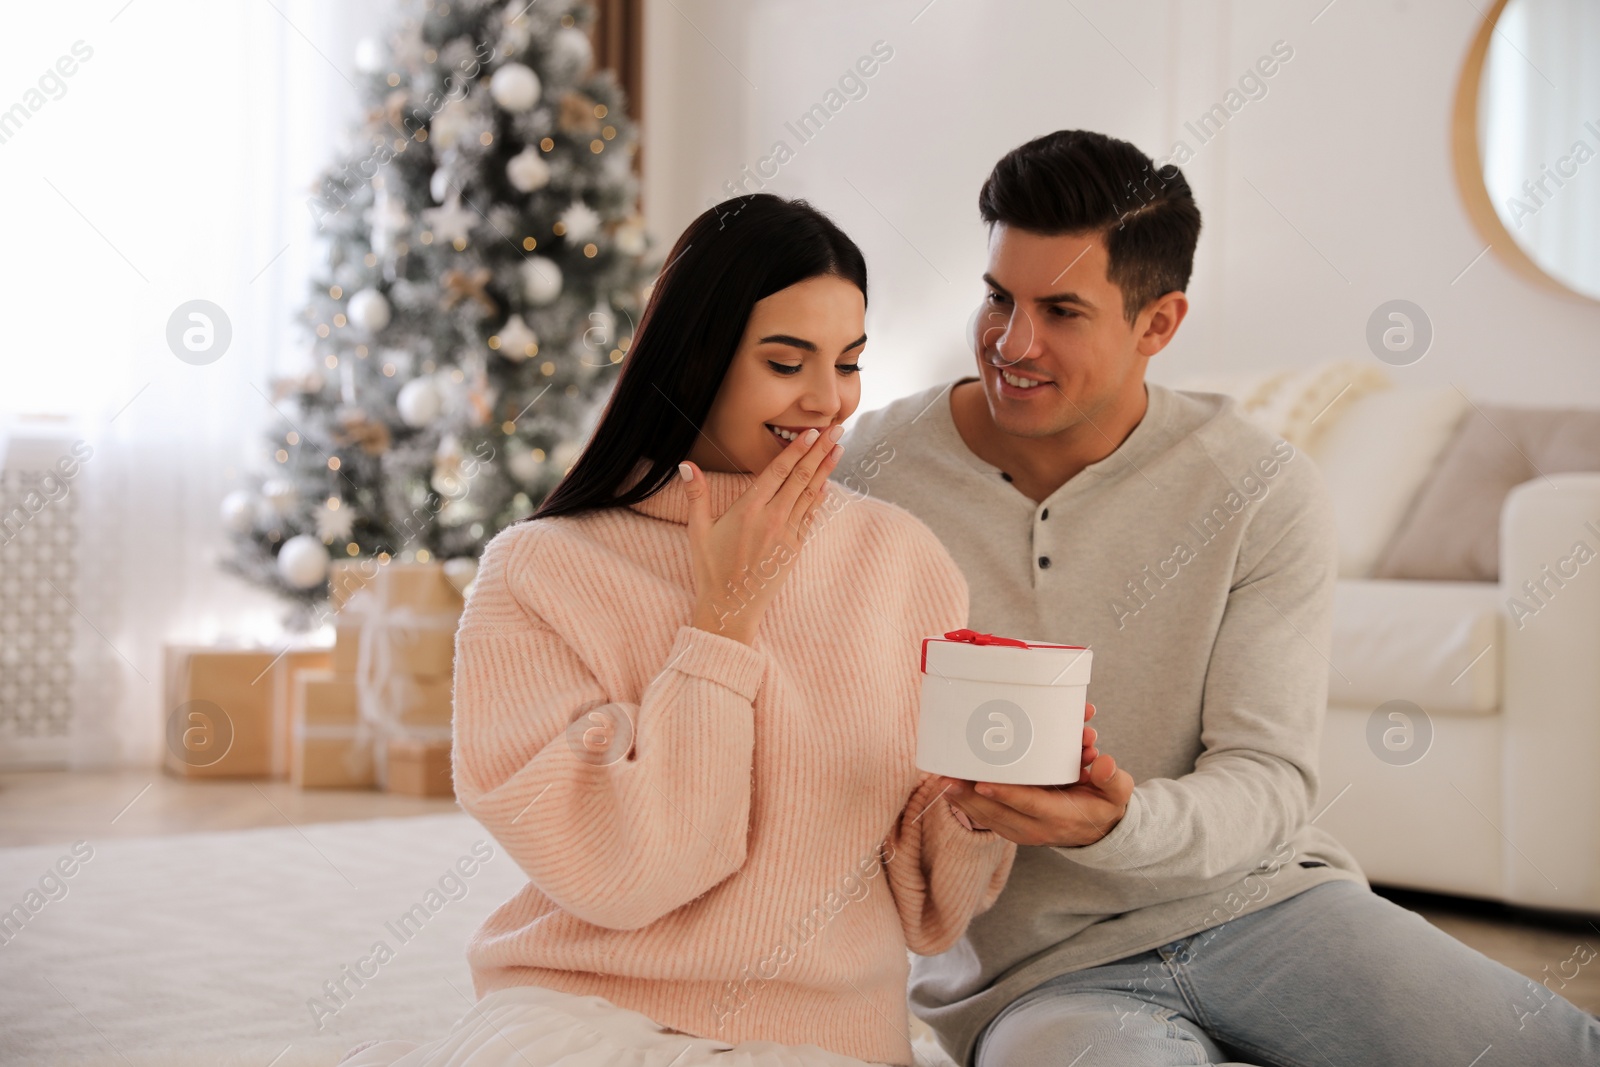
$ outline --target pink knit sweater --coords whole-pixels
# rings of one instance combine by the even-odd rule
[[[457,634],[453,778],[460,804],[489,830],[531,881],[487,919],[467,946],[477,994],[528,983],[606,999],[682,1032],[730,1042],[757,1039],[809,1045],[871,1061],[908,1064],[906,947],[924,955],[945,951],[998,898],[1017,847],[991,832],[961,828],[931,777],[914,768],[920,638],[965,626],[968,588],[936,536],[906,511],[828,484],[817,522],[750,645],[689,626],[694,601],[684,484],[676,480],[635,506],[513,525],[490,541]],[[747,475],[707,472],[713,516],[720,516],[751,482]],[[609,722],[619,742],[598,757],[582,735]]]

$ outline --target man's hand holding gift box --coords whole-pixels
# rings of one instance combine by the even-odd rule
[[[1095,746],[1097,731],[1085,725],[1082,746],[1084,772],[1077,783],[1066,786],[1030,786],[946,778],[949,787],[945,794],[959,823],[973,830],[992,830],[1017,844],[1075,847],[1094,843],[1111,831],[1122,818],[1135,785],[1131,775],[1119,768],[1112,756],[1100,753]],[[1085,719],[1094,717],[1094,704],[1087,704]]]
[[[1134,785],[1131,776],[1094,747],[1098,732],[1086,725],[1095,708],[1085,700],[1092,653],[1084,647],[1022,640],[959,630],[923,640],[923,680],[917,766],[946,778],[946,796],[958,821],[971,830],[991,830],[1021,845],[1073,847],[1091,844],[1107,835],[1124,816]]]

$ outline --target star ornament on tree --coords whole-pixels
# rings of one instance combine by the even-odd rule
[[[373,419],[362,409],[348,409],[338,415],[340,429],[334,433],[334,439],[342,445],[355,445],[368,455],[377,456],[387,451],[391,443],[391,435],[388,427],[383,423]]]
[[[319,506],[315,516],[317,537],[326,543],[336,541],[348,541],[352,535],[355,518],[354,509],[343,505],[337,498],[331,498]]]
[[[584,93],[576,90],[570,90],[562,95],[560,102],[559,127],[562,131],[572,135],[589,136],[599,132],[601,124],[595,113],[596,100]]]
[[[446,271],[439,278],[446,291],[443,301],[443,309],[450,310],[463,300],[470,299],[477,303],[485,314],[493,314],[499,309],[494,300],[485,290],[492,277],[491,271],[483,266],[469,272],[454,268]]]
[[[574,200],[562,213],[560,217],[566,237],[573,242],[578,243],[586,241],[599,230],[601,219],[600,215],[581,200]]]
[[[470,231],[478,220],[477,214],[462,207],[458,191],[453,190],[447,202],[442,207],[425,209],[421,212],[426,224],[437,238],[453,243],[466,240]]]

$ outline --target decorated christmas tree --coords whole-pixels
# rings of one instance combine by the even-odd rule
[[[473,560],[496,531],[531,512],[573,462],[625,355],[655,266],[637,208],[636,135],[614,74],[593,69],[588,4],[425,0],[421,16],[405,19],[385,44],[363,41],[356,57],[370,109],[348,152],[324,173],[308,204],[324,251],[303,316],[307,362],[302,372],[273,382],[274,424],[256,487],[234,491],[223,501],[223,518],[235,541],[224,567],[295,601],[305,622],[326,595],[330,559]]]

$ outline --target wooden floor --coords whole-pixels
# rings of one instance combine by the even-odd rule
[[[454,799],[408,797],[371,790],[299,790],[285,780],[181,779],[156,770],[95,772],[39,771],[0,771],[0,847],[245,828],[277,826],[459,811]]]
[[[286,781],[185,780],[157,772],[0,771],[0,847],[287,825],[459,811],[454,800],[413,798],[366,790],[297,790]],[[1557,991],[1587,1011],[1600,1011],[1600,916],[1561,915],[1378,887],[1379,891],[1484,954]],[[1570,961],[1579,960],[1595,957],[1580,968]]]

